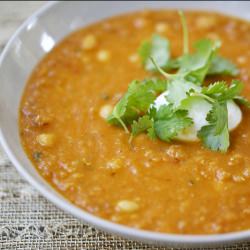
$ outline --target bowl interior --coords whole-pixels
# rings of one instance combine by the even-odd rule
[[[57,42],[61,40],[64,36],[75,30],[88,24],[107,17],[121,13],[147,8],[203,9],[208,10],[213,10],[236,16],[250,20],[250,2],[213,2],[205,1],[198,2],[194,1],[190,2],[182,1],[136,1],[132,2],[112,1],[83,1],[79,2],[62,2],[49,4],[42,9],[25,22],[14,35],[3,52],[0,62],[0,139],[8,155],[21,174],[29,181],[49,199],[65,210],[84,220],[96,225],[102,228],[131,237],[138,239],[163,243],[174,243],[197,244],[203,242],[217,241],[215,237],[205,239],[201,237],[191,237],[164,235],[153,233],[147,234],[143,232],[139,233],[137,229],[128,231],[128,228],[107,222],[90,215],[75,207],[64,199],[41,178],[26,156],[21,146],[18,129],[18,109],[21,96],[26,82],[33,68],[41,58],[45,54],[51,50]]]

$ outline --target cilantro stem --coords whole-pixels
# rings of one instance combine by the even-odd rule
[[[191,93],[190,96],[199,97],[201,97],[207,100],[208,102],[213,103],[216,101],[212,98],[208,96],[201,93],[195,92],[193,93]]]
[[[181,21],[183,32],[183,53],[186,54],[189,52],[189,44],[188,31],[186,19],[184,15],[183,11],[179,10],[181,11],[178,11],[179,15],[181,19]]]
[[[151,60],[154,65],[159,72],[168,79],[171,78],[173,78],[173,75],[166,72],[158,65],[154,59],[155,58],[150,57]]]
[[[134,137],[132,134],[131,134],[129,138],[129,142],[128,140],[129,144],[131,144]]]
[[[123,119],[117,118],[116,118],[120,123],[124,129],[127,134],[129,134],[129,131],[127,127],[123,121],[121,120]]]

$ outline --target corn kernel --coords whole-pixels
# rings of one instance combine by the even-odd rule
[[[93,35],[87,35],[82,41],[82,45],[83,49],[88,50],[90,50],[94,48],[95,46],[96,48],[97,42],[96,37]]]
[[[99,112],[100,117],[101,117],[105,119],[111,114],[113,107],[110,105],[105,105],[103,106],[102,106]]]
[[[155,27],[155,31],[159,33],[163,33],[169,30],[169,26],[165,23],[164,22],[160,22],[156,24]]]
[[[38,143],[42,146],[52,146],[54,144],[55,140],[55,135],[50,133],[45,133],[38,135],[36,139]]]
[[[100,50],[97,54],[97,59],[102,62],[105,62],[109,60],[110,56],[110,55],[109,51],[105,50]]]
[[[217,18],[210,16],[212,17],[210,17],[201,16],[197,18],[196,21],[196,26],[201,29],[207,29],[211,28],[215,25],[217,20],[215,19]]]
[[[139,209],[139,205],[136,202],[127,200],[122,200],[118,202],[116,206],[116,210],[122,212],[134,212]]]
[[[129,61],[132,63],[136,63],[139,59],[138,55],[137,54],[133,54],[129,56]]]

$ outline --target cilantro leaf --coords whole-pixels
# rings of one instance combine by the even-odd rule
[[[242,82],[238,80],[233,80],[230,85],[231,86],[227,86],[227,85],[224,81],[216,82],[215,83],[210,85],[207,87],[203,87],[202,92],[202,93],[211,97],[221,102],[233,99],[240,94],[244,86]]]
[[[150,58],[152,57],[160,67],[164,68],[168,68],[167,67],[170,57],[170,45],[168,40],[164,38],[159,35],[156,34],[152,36],[151,41],[144,41],[139,48],[138,52],[144,66],[146,70],[151,71],[157,70],[155,68],[155,67]]]
[[[226,152],[229,146],[229,133],[227,128],[225,126],[222,132],[220,134],[216,135],[214,129],[215,129],[213,125],[208,125],[203,127],[202,128],[198,133],[198,136],[201,140],[205,146],[213,151],[217,151]]]
[[[118,124],[122,125],[127,132],[126,124],[130,124],[140,116],[147,112],[149,108],[150,104],[152,104],[158,94],[162,92],[166,89],[167,84],[166,80],[160,80],[148,79],[150,80],[138,81],[134,81],[129,85],[128,90],[121,100],[117,103],[107,121],[112,124],[118,125]]]
[[[169,104],[170,105],[165,105],[161,106],[155,116],[154,129],[155,133],[161,140],[169,142],[170,141],[176,137],[178,133],[182,131],[183,129],[188,127],[192,125],[192,119],[188,117],[188,111],[184,110],[175,110],[173,109],[173,105]]]
[[[222,94],[221,95],[219,99],[221,101],[229,100],[234,98],[236,96],[240,95],[240,94],[242,91],[244,86],[242,82],[238,80],[232,80],[231,84],[230,85],[224,93]]]
[[[235,96],[234,99],[238,104],[246,106],[248,108],[250,108],[250,101],[245,98],[246,97],[239,96]]]
[[[152,127],[147,130],[148,134],[146,135],[148,135],[150,139],[154,140],[158,137],[157,136],[155,132],[154,127]]]
[[[216,101],[212,107],[211,111],[207,114],[207,116],[206,120],[210,122],[208,123],[213,123],[215,128],[215,133],[216,135],[220,133],[222,133],[221,132],[227,124],[227,107],[226,103],[223,103],[221,104],[217,102]]]
[[[116,124],[116,125],[120,124],[124,128],[127,133],[129,133],[129,132],[122,118],[126,114],[127,108],[128,103],[129,95],[127,94],[120,100],[114,108],[111,114],[111,115],[108,116],[107,121],[111,124]]]
[[[180,65],[180,63],[181,57],[176,57],[178,58],[173,58],[175,59],[171,58],[169,59],[166,69],[168,70],[179,69]]]
[[[153,115],[154,120],[161,120],[168,119],[174,112],[174,108],[172,104],[163,104],[165,105],[161,105],[157,111]]]
[[[208,75],[223,75],[234,76],[238,75],[239,71],[237,67],[230,61],[221,56],[215,54],[211,61],[211,63],[208,69],[207,74]],[[177,69],[181,67],[181,63],[182,57],[178,57],[174,59],[170,59],[168,65],[168,69]]]
[[[186,79],[181,78],[177,78],[172,81],[169,82],[168,85],[167,89],[169,94],[168,94],[166,98],[170,103],[174,104],[174,107],[176,107],[180,105],[181,101],[187,97],[187,93],[192,89],[198,91],[200,91],[200,87],[193,83],[185,80]]]
[[[179,73],[184,74],[186,79],[187,79],[200,85],[201,85],[208,71],[211,64],[211,62],[215,54],[217,49],[219,48],[220,44],[219,42],[214,42],[210,40],[206,39],[203,39],[198,41],[195,45],[195,49],[196,49],[195,53],[191,54],[186,54],[181,57],[180,62],[180,68]]]
[[[217,151],[226,152],[230,144],[229,141],[228,119],[228,115],[227,106],[225,102],[223,103],[215,102],[211,110],[208,114],[206,119],[209,123],[209,125],[203,126],[199,132],[198,130],[198,136],[206,147],[214,151]]]
[[[235,65],[230,61],[218,55],[217,55],[212,59],[211,64],[207,73],[209,75],[223,75],[236,76],[239,72],[239,71]]]
[[[213,95],[220,94],[226,91],[227,87],[226,82],[224,81],[218,81],[214,83],[202,88],[202,93],[210,96]]]
[[[153,127],[153,122],[151,118],[150,119],[149,115],[145,115],[141,117],[137,120],[139,121],[133,121],[131,128],[132,128],[132,136],[135,136],[139,134],[149,130],[149,129]]]

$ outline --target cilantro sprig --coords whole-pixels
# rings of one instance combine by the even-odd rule
[[[250,108],[250,102],[245,98],[240,95],[244,86],[243,83],[237,80],[233,80],[230,85],[223,81],[216,82],[204,87],[204,81],[207,76],[212,75],[221,75],[236,76],[239,72],[236,66],[230,61],[219,55],[218,51],[221,45],[221,41],[214,41],[207,39],[201,39],[194,44],[194,52],[189,52],[189,42],[187,24],[184,14],[180,11],[179,13],[183,30],[183,55],[176,58],[171,58],[170,44],[169,40],[157,34],[152,35],[151,39],[143,42],[139,48],[138,52],[145,70],[156,73],[157,71],[166,79],[157,78],[140,81],[134,81],[129,85],[128,90],[115,106],[112,113],[107,120],[111,124],[122,126],[128,134],[131,130],[130,140],[139,134],[146,133],[152,139],[158,138],[161,140],[168,142],[177,138],[180,133],[193,125],[193,121],[189,114],[189,110],[185,107],[184,103],[189,103],[196,102],[200,98],[209,104],[209,111],[206,115],[207,124],[203,126],[197,132],[197,136],[202,142],[205,147],[214,151],[226,152],[229,148],[230,142],[228,123],[228,102],[240,104]],[[155,107],[155,101],[160,95],[166,102],[159,107]],[[170,73],[167,70],[176,71]]]
[[[134,81],[130,84],[127,92],[116,105],[107,120],[109,123],[117,125],[120,124],[124,128],[127,133],[129,133],[127,126],[128,124],[132,124],[133,121],[138,119],[142,115],[146,113],[150,106],[154,101],[158,94],[162,92],[166,89],[167,84],[167,80],[155,79],[149,79],[142,81]]]
[[[153,126],[155,133],[160,139],[164,141],[169,142],[178,135],[178,133],[182,131],[184,129],[190,127],[193,123],[192,119],[188,117],[188,111],[186,110],[178,109],[174,109],[173,104],[168,104],[170,105],[162,105],[159,109],[155,114],[153,118],[154,121]]]
[[[230,144],[229,141],[228,119],[228,115],[227,106],[225,102],[221,103],[217,102],[214,102],[214,103],[211,110],[208,114],[206,119],[209,123],[209,125],[203,126],[199,132],[198,130],[198,136],[207,148],[212,149],[210,150],[217,151],[226,152]]]
[[[168,68],[169,61],[170,57],[170,44],[168,40],[160,36],[161,35],[154,34],[151,39],[151,41],[144,41],[141,45],[138,51],[139,55],[146,70],[151,71],[156,71],[155,67],[150,58],[153,57],[157,62],[159,66],[164,68]]]
[[[149,113],[138,119],[138,121],[134,121],[131,127],[132,129],[132,136],[135,136],[146,131],[148,133],[149,137],[154,138],[158,137],[164,141],[169,142],[180,132],[184,129],[191,126],[193,124],[192,119],[188,117],[188,113],[187,110],[175,109],[172,104],[167,105],[162,105],[157,111],[154,107],[150,109]]]
[[[223,81],[219,81],[202,88],[201,92],[196,92],[193,90],[190,91],[189,96],[197,96],[201,97],[205,99],[212,104],[212,108],[207,115],[206,120],[208,121],[209,125],[204,126],[199,130],[197,135],[206,147],[214,151],[226,152],[230,144],[229,139],[228,118],[227,101],[233,100],[237,99],[243,88],[243,83],[237,80],[233,80],[229,86]]]

